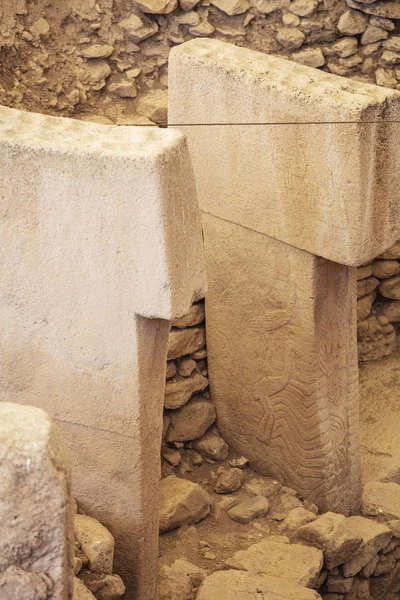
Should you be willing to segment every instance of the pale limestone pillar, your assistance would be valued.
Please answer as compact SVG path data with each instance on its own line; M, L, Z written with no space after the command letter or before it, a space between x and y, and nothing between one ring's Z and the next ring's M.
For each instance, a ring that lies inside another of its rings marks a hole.
M72 516L71 473L67 449L56 428L44 411L29 406L23 407L13 404L2 402L0 407L0 597L4 600L16 600L20 598L43 598L51 600L72 600L73 550L73 525Z
M172 50L169 71L169 119L187 134L203 217L209 287L206 303L209 370L212 396L216 404L221 433L263 473L274 475L296 488L322 508L347 513L359 508L361 491L357 375L355 266L371 259L393 243L400 233L400 139L395 125L384 121L400 119L400 94L395 91L348 80L284 60L212 40L193 40ZM295 123L341 121L331 125L299 125ZM383 121L377 125L362 123L373 120ZM290 124L264 126L265 122Z
M1 108L0 113L0 181L2 218L0 222L2 278L0 284L0 382L5 400L43 407L59 424L72 456L75 494L86 511L106 525L116 538L116 570L127 584L127 600L156 600L159 466L168 332L171 320L187 313L192 301L204 296L204 271L201 234L193 175L184 137L180 132L152 128L107 126L42 116Z

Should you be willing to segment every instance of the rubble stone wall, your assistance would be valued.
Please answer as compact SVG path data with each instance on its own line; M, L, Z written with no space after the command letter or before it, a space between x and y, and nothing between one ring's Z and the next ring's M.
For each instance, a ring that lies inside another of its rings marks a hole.
M168 55L172 47L195 37L211 37L264 52L285 56L293 60L340 75L352 77L392 88L400 88L400 5L392 0L368 0L363 3L356 0L66 0L50 3L46 0L3 0L0 7L0 104L46 113L75 115L84 118L91 114L104 121L126 124L150 120L159 123L166 121Z
M360 361L376 360L392 353L396 348L396 330L400 325L400 242L396 242L394 246L370 263L358 268L357 272L358 316L358 352Z

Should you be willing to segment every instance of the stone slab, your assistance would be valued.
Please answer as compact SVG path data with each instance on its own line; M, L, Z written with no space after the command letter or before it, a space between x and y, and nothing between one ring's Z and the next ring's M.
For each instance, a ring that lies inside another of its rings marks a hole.
M206 578L201 585L197 594L196 600L235 600L252 600L257 597L263 600L319 600L321 597L317 592L298 585L294 582L277 577L232 570L216 572Z
M0 285L0 383L4 400L43 407L59 423L72 455L75 493L88 514L102 521L116 538L116 569L127 584L128 594L140 600L153 600L156 594L159 468L167 347L170 321L187 313L193 301L201 298L205 291L201 231L192 168L182 133L151 128L106 126L21 112L0 107L0 187L2 191L0 234L3 241L0 251L3 275Z
M346 79L280 58L209 39L196 39L172 48L169 64L169 121L187 134L193 160L201 210L247 227L336 262L352 266L364 264L392 245L400 234L400 141L397 125L383 122L400 119L400 93L389 89ZM318 123L338 121L343 123L323 125ZM280 123L272 126L258 125L266 122ZM377 124L365 123L369 121L383 121Z
M54 600L66 600L72 596L73 584L73 523L71 473L69 456L58 430L44 411L30 406L23 407L2 401L0 407L0 581L0 596L6 600L25 598L50 598Z
M237 552L225 562L226 567L257 573L261 573L291 580L299 585L312 588L316 586L317 580L323 565L323 554L321 550L299 544L289 544L269 541L268 538L251 546L246 550L242 550Z
M216 405L218 427L227 443L248 458L256 470L285 482L323 509L349 514L360 507L361 495L358 431L358 374L356 340L356 270L321 259L261 234L205 213L203 220L209 288L206 302L209 368L212 397Z

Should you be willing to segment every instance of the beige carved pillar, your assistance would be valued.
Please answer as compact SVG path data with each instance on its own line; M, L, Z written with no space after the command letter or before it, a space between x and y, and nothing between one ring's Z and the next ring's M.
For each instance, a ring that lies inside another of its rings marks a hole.
M156 600L158 541L158 494L167 344L170 321L187 313L193 301L204 296L204 266L200 224L193 174L184 136L179 132L152 128L107 126L49 117L0 108L0 189L2 218L0 224L2 277L0 283L0 384L3 400L43 407L58 423L71 454L75 494L84 509L108 527L116 539L115 566L127 586L127 600Z
M212 40L194 40L173 49L170 62L170 123L181 125L188 138L203 217L209 290L206 300L208 353L211 389L222 434L263 473L275 475L296 488L323 508L348 514L359 507L361 490L358 409L355 266L368 261L395 242L400 232L400 145L396 127L386 122L400 117L400 93L348 80L284 60ZM333 121L341 124L300 124ZM266 122L286 125L261 125Z

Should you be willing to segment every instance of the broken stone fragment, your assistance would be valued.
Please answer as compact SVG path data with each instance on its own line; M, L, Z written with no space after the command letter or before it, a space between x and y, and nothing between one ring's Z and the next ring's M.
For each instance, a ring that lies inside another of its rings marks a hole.
M272 542L267 538L259 542L252 545L246 550L242 550L237 552L225 562L226 567L247 571L280 577L284 579L290 579L294 582L307 587L314 587L323 565L323 553L319 549L298 544L292 544L277 542Z
M93 595L83 582L78 578L74 576L73 583L73 600L96 600L95 596ZM41 600L39 596L38 598L34 600ZM43 599L46 600L46 598Z
M229 447L219 434L215 428L212 428L206 432L204 436L194 442L193 448L199 452L205 457L212 460L222 461L226 459L229 451Z
M201 397L195 397L188 401L183 407L172 412L170 416L171 420L169 428L166 436L167 442L182 442L194 440L200 438L214 422L216 418L215 408L211 402Z
M230 468L219 475L215 486L214 491L219 494L224 494L233 492L239 489L243 482L244 478L244 474L242 470L237 468Z
M178 0L133 0L137 7L145 13L156 14L168 14L172 12L177 8L178 4Z
M256 495L261 495L267 497L277 493L281 490L282 486L278 481L272 478L266 477L253 477L245 483L244 489L252 494Z
M269 14L277 10L278 10L290 7L290 0L253 0L253 5L260 13L265 14Z
M318 518L314 521L299 528L296 535L297 539L311 544L324 551L325 565L328 570L346 562L358 551L362 543L362 537L352 529L348 523L348 519L342 515L330 512L328 512Z
M179 375L182 377L190 377L194 370L196 369L197 365L196 361L191 358L185 358L178 360L177 364L178 370Z
M376 277L380 279L385 279L396 275L400 273L400 265L399 261L395 260L376 260L372 265L372 274Z
M387 298L396 300L400 300L400 275L391 277L381 282L379 287L379 291L381 295ZM400 54L399 59L400 61Z
M377 294L375 290L369 294L365 296L357 301L357 320L362 321L367 318L371 314L372 306Z
M160 503L159 526L160 532L163 533L185 525L190 525L203 519L209 514L211 507L211 501L208 495L200 485L174 476L169 476L161 481L161 494Z
M94 44L83 49L80 53L82 57L89 59L93 59L106 58L110 57L114 50L114 46L107 44Z
M247 11L250 7L248 0L210 0L211 4L230 16L238 15L243 13Z
M386 40L388 36L388 32L381 28L372 26L368 26L361 38L361 45L365 45L377 42L377 41Z
M400 259L400 241L397 241L395 244L386 251L381 254L378 258L381 259Z
M255 496L241 502L229 510L228 511L228 515L233 521L246 524L253 520L264 516L267 514L269 507L269 501L263 496Z
M325 587L327 591L333 593L344 594L350 592L351 588L352 588L354 579L352 578L347 578L339 574L333 575L329 574L326 580Z
M365 296L369 294L378 287L380 282L377 278L373 277L368 277L370 278L365 278L357 282L357 297L358 299Z
M171 448L167 447L163 449L162 453L162 457L169 463L173 466L178 466L181 461L181 455L178 450Z
M300 17L304 17L309 16L314 13L319 3L315 0L294 0L290 6L290 11Z
M354 532L356 536L362 537L362 544L351 559L343 565L343 573L345 577L352 577L356 574L373 559L376 554L386 546L392 540L392 534L389 528L372 520L357 516L347 518L347 523Z
M189 327L191 327L201 324L205 319L205 307L204 302L200 302L192 305L188 314L180 318L173 321L171 326L182 329Z
M307 49L297 52L292 55L292 59L297 62L308 66L316 68L321 67L325 64L325 58L320 48L307 48Z
M395 0L378 0L371 4L364 2L363 3L353 0L345 0L348 6L364 12L364 13L378 17L382 17L388 20L391 19L400 19L400 4Z
M168 94L167 96L167 90L155 89L140 98L137 107L137 112L142 115L148 118L155 123L160 124L166 124L167 120Z
M349 10L342 14L340 18L337 26L339 31L343 34L348 35L355 35L362 34L366 30L367 26L367 18L362 13L353 10Z
M108 78L111 73L111 69L107 62L103 60L99 59L94 59L89 62L83 66L79 73L79 78L81 82L87 84L91 86L105 85L105 79Z
M293 581L283 579L277 576L269 576L261 574L249 573L236 570L230 570L226 571L217 571L207 577L201 585L196 596L196 600L239 600L239 596L244 600L258 598L268 600L320 600L321 596L317 592L295 584Z
M136 15L133 14L128 17L124 19L119 22L119 26L133 41L138 42L142 41L154 35L158 31L158 27L157 23L147 20L145 21Z
M168 361L167 364L166 379L170 379L175 376L177 372L177 368L175 362L173 361Z
M134 83L130 81L120 81L122 82L113 83L108 86L108 91L122 98L135 98L137 95L137 91L136 87Z
M89 567L91 571L112 574L114 555L114 539L110 532L97 520L86 515L78 514L74 516L74 529L75 537L81 545L82 550L89 560Z
M194 327L186 329L171 329L168 340L168 359L170 360L194 353L205 346L205 331L204 327Z
M302 526L308 523L313 521L317 518L315 514L309 511L302 507L298 507L293 509L289 511L287 516L279 526L279 531L289 534L289 535L293 533Z
M296 50L301 47L305 40L305 36L304 33L297 29L293 28L283 28L278 32L277 37L277 41L286 49L290 51Z
M192 597L192 591L194 587L198 587L207 574L201 569L184 560L178 560L170 567L165 565L160 567L158 575L158 600L187 600Z
M125 592L125 586L122 580L118 575L99 573L94 573L88 570L85 570L80 573L79 577L84 583L87 588L93 593L97 600L117 600L123 596Z
M208 385L208 379L198 372L194 372L190 377L168 380L166 384L164 405L166 409L177 409L186 404L193 394L203 391Z
M400 485L390 482L386 483L382 482L367 482L364 487L361 512L367 516L381 516L387 519L400 519Z

